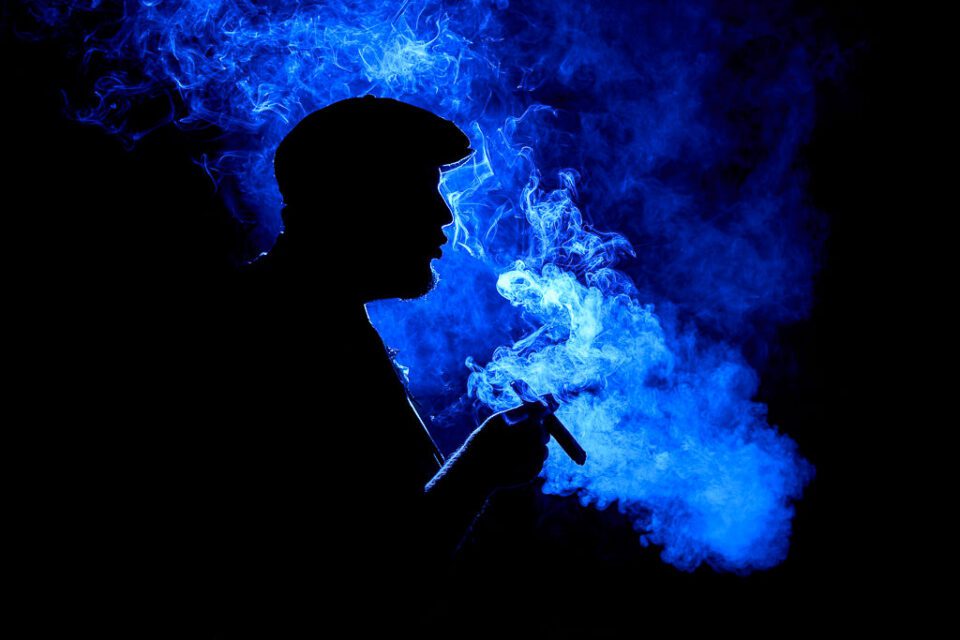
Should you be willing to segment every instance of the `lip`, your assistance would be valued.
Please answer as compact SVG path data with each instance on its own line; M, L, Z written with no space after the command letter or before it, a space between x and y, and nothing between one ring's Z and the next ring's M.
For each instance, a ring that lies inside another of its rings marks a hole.
M438 238L436 238L430 252L431 256L438 259L442 257L443 253L441 248L446 244L447 240L446 236L441 234Z

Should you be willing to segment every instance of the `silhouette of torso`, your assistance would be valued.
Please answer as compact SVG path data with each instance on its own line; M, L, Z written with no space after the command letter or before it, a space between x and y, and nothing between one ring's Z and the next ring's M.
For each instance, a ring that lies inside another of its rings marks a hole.
M219 312L203 323L195 352L186 354L184 378L192 381L196 423L185 446L195 451L160 491L177 496L165 514L188 530L169 553L173 562L157 572L183 593L187 616L201 633L211 629L228 637L267 637L259 634L317 631L335 622L354 622L370 628L413 614L423 585L435 579L436 566L421 542L424 521L417 512L425 483L440 469L441 459L411 403L380 338L360 307L339 306L338 300L294 287L265 263L246 274L238 290L237 305Z

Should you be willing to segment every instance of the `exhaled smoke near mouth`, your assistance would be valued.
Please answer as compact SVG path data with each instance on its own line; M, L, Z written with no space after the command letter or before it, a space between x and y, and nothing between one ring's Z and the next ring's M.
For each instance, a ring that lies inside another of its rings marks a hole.
M745 344L762 348L777 326L807 314L822 223L804 203L804 176L797 168L798 152L813 126L815 82L831 70L835 54L786 3L663 3L560 0L552 2L278 2L145 0L125 3L29 2L42 34L73 36L97 78L89 97L72 96L74 115L131 142L170 121L183 128L217 125L226 135L226 151L200 161L240 218L257 221L256 248L265 249L279 229L279 202L270 163L277 142L302 116L333 101L369 93L418 104L460 124L478 151L472 161L443 175L442 188L455 214L436 291L421 301L378 304L373 319L409 370L413 390L452 443L472 427L475 411L505 408L516 402L509 382L524 379L537 393L554 393L564 403L558 414L590 454L583 468L553 450L544 472L548 493L576 494L584 505L615 505L635 519L643 542L662 545L664 560L689 571L702 563L739 572L776 565L786 554L793 507L812 471L791 440L766 424L765 407L752 401L758 378L742 354Z

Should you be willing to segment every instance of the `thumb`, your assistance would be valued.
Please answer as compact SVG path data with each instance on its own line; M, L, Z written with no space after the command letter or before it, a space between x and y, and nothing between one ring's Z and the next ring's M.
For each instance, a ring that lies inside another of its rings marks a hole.
M550 411L548 407L541 403L537 402L526 402L518 407L508 410L503 414L505 422L509 425L513 425L526 420L542 420L546 414Z

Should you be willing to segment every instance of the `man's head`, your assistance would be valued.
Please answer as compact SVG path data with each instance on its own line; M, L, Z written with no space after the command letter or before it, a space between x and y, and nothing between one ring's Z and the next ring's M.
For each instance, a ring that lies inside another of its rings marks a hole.
M337 102L307 116L281 141L274 159L275 176L284 199L285 249L303 275L322 279L365 301L396 297L411 298L425 294L433 285L435 277L431 265L445 239L441 229L453 219L438 190L440 167L463 160L471 151L467 137L451 122L422 109L394 100L367 96Z

